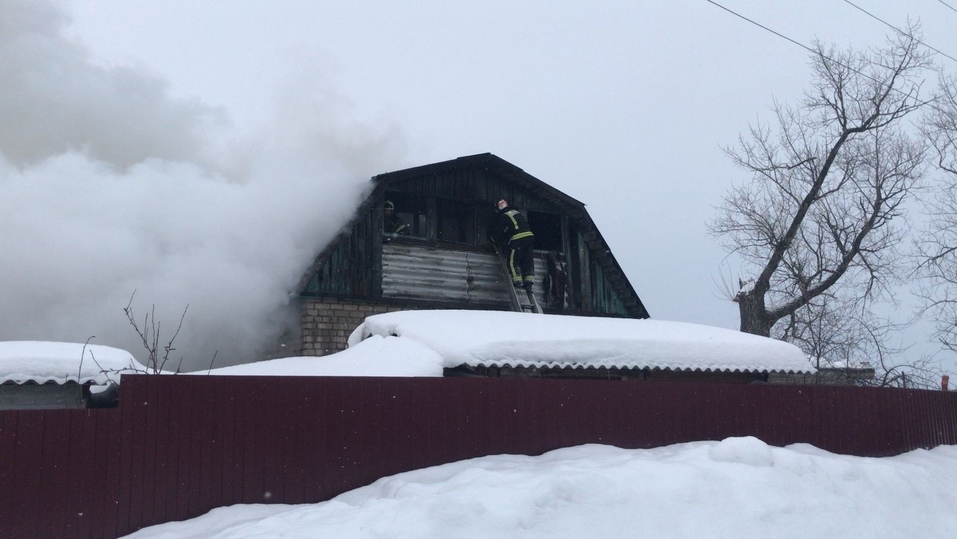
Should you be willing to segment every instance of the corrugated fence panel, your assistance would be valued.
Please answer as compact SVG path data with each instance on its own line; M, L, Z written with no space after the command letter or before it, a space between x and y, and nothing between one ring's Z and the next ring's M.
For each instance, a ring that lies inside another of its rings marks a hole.
M38 538L42 482L38 478L43 467L42 458L45 412L39 411L28 414L21 412L4 412L16 417L14 429L10 432L16 439L12 460L6 454L0 460L5 469L4 477L9 480L0 491L0 499L11 500L11 513L0 516L0 535L8 537Z
M875 456L893 455L916 448L957 443L957 393L864 388L580 380L348 378L276 377L124 376L120 409L108 410L0 411L0 537L116 537L153 524L196 517L215 507L240 503L303 503L320 501L395 473L491 454L538 454L558 448L594 442L638 449L699 440L719 440L732 436L755 436L776 447L802 441L836 453Z
M122 476L127 473L121 466L120 452L122 447L122 417L118 410L98 410L96 416L96 428L97 449L96 458L97 464L94 471L96 478L87 484L87 492L98 500L91 518L94 523L94 532L92 537L111 537L119 527L117 507L119 496L119 485Z
M105 465L117 440L110 438L111 419L118 416L101 410L33 410L26 414L10 411L0 412L0 537L32 538L59 537L108 537L115 533L115 525L111 527L108 521L109 514L115 511L113 480L116 476Z

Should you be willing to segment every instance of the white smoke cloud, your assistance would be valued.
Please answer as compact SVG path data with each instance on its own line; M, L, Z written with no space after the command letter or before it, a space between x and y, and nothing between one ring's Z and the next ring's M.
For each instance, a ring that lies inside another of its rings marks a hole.
M0 340L47 340L86 341L125 348L142 360L144 352L123 311L135 290L133 309L140 321L155 306L161 342L171 336L186 306L190 305L173 356L184 358L183 370L205 368L217 351L217 366L251 361L274 343L289 315L289 294L319 249L341 229L365 193L370 175L390 169L400 147L395 129L380 131L351 123L341 111L349 108L324 79L315 75L290 83L275 105L276 121L253 140L237 141L230 132L226 113L197 102L171 99L161 78L129 68L107 69L93 65L82 45L68 40L61 33L70 19L50 3L27 0L0 0L0 193Z
M201 161L206 127L224 122L224 113L195 101L166 99L166 85L159 77L124 67L108 69L92 66L82 45L68 40L60 33L70 19L48 2L27 0L1 0L0 5L4 20L0 23L0 105L0 147L7 158L15 164L31 164L51 155L70 150L81 150L94 158L125 166L150 158Z

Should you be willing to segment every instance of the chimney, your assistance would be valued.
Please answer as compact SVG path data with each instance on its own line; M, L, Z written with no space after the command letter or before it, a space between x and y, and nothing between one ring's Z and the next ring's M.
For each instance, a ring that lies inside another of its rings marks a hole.
M941 390L944 391L948 391L949 380L949 376L947 375L942 375L941 384Z

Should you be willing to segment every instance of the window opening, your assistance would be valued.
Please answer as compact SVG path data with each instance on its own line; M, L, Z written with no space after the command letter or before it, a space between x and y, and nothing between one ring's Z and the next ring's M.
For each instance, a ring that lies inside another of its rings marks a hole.
M475 244L474 224L475 223L473 207L465 202L439 198L436 201L437 227L436 231L438 240L444 241Z
M478 239L479 243L484 243L494 238L498 221L498 214L492 202L479 204L476 208L476 230L481 235Z
M408 228L408 236L425 237L427 233L427 198L423 196L409 193L387 192L383 204L383 209L386 202L391 202L394 208L392 211ZM387 226L384 232L389 231Z
M563 252L562 219L560 215L554 214L529 211L527 215L529 226L534 234L534 246L535 250L551 251Z

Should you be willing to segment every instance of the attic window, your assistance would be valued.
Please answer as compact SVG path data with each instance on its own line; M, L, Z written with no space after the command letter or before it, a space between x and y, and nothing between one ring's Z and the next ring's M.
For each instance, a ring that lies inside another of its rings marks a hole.
M437 227L436 232L438 240L462 243L475 243L474 211L471 205L463 202L440 198L436 200L437 220Z
M420 195L406 193L388 192L385 195L385 200L390 201L394 204L395 209L395 213L409 228L411 236L425 237L427 233L426 223L427 207L427 198Z
M530 227L535 236L534 245L535 250L564 252L562 230L562 220L560 215L554 214L529 211L527 216Z

